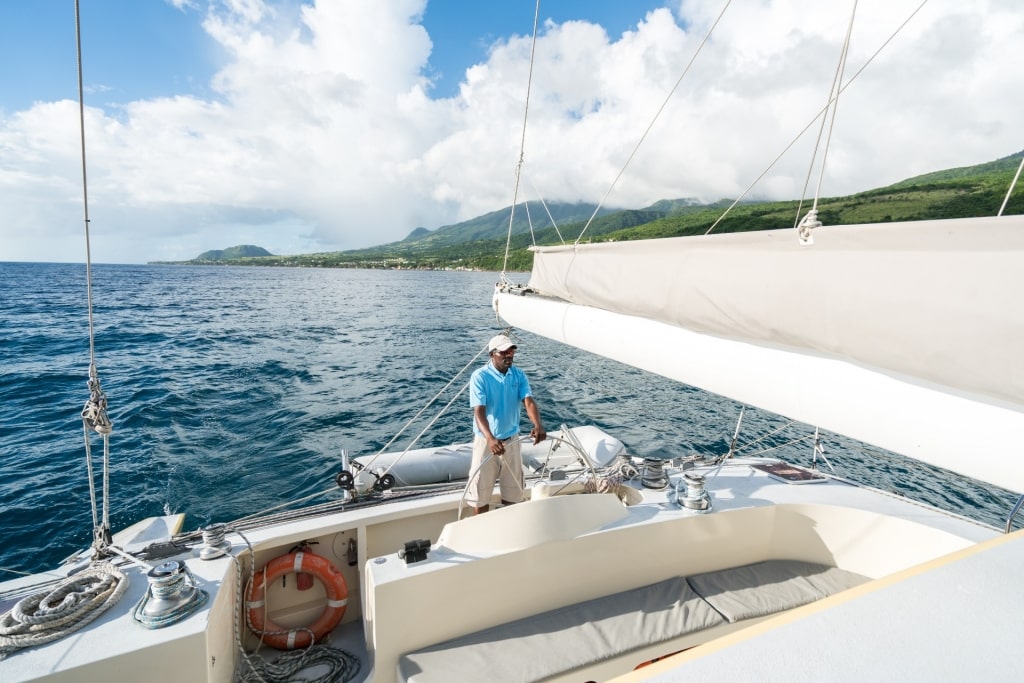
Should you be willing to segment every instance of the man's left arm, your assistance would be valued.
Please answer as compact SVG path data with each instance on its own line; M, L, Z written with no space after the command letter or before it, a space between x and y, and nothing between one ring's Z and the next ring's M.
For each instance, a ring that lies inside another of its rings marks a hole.
M530 435L533 439L534 444L540 443L546 439L546 433L539 413L539 409L535 401L532 396L526 396L523 401L528 416L533 425Z

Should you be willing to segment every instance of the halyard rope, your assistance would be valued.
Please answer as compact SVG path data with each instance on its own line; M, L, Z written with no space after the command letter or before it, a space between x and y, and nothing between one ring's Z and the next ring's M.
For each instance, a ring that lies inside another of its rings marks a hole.
M839 93L837 91L842 82L858 1L854 0L853 7L848 25L846 36L842 47L840 59L837 65L829 95L828 105L832 110L830 120L823 116L806 176L805 183L798 206L794 223L794 228L800 229L800 237L801 243L811 243L810 229L821 225L816 219L821 188L827 163L828 152L838 106ZM802 222L800 214L817 155L825 129L828 122L828 130L812 208Z
M88 386L90 395L81 412L85 434L85 447L92 509L94 549L99 552L110 543L109 506L109 436L112 431L112 424L107 414L107 400L101 386L96 365L94 332L91 264L91 248L89 230L90 221L88 203L84 108L84 93L82 60L80 10L79 0L75 0L75 23L78 84L83 200L86 257L86 281L89 348L89 375ZM98 515L93 474L90 440L90 430L97 432L103 438L103 487L102 516Z
M710 234L743 199L813 125L820 115L825 114L835 99L851 85L860 75L917 14L927 4L928 0L923 0L877 49L836 93L834 98L830 98L826 106L817 112L811 120L773 160L761 173L722 213L704 234Z

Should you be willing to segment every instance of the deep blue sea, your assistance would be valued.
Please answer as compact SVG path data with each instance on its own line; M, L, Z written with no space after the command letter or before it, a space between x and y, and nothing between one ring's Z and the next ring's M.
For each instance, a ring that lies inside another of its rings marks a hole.
M461 370L484 362L472 360L498 328L489 304L495 273L121 265L93 266L95 354L112 421L110 489L111 525L115 531L148 516L185 511L187 529L240 517L332 487L343 447L353 455L375 453ZM91 542L92 523L81 412L88 395L89 348L85 265L0 262L0 579L13 577L7 570L44 570ZM516 361L528 374L547 426L595 424L620 437L634 454L682 455L726 452L741 407L733 402L522 332ZM1001 527L1017 496L826 433L826 455L839 474ZM472 439L467 397L463 393L416 445L443 445ZM786 424L785 418L748 409L740 441L751 440ZM404 448L468 380L467 373L392 448ZM795 462L810 464L811 446L806 441L776 453ZM810 430L799 424L762 443L784 443ZM92 439L98 494L103 442Z

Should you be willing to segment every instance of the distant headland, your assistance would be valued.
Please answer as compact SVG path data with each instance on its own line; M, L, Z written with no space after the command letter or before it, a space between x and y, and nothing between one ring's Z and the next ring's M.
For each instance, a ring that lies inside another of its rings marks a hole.
M274 254L259 246L251 245L238 245L222 250L213 250L205 251L194 259L193 262L214 262L232 260L241 258L273 256Z

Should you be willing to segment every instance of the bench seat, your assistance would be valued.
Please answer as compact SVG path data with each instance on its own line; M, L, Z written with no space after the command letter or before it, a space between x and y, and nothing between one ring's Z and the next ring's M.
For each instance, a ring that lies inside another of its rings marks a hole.
M774 560L688 577L675 577L661 582L538 614L434 645L401 656L398 666L398 680L407 683L434 683L478 679L485 671L489 681L539 681L623 655L635 650L724 624L769 615L806 604L867 581L866 577L834 567L792 560Z

